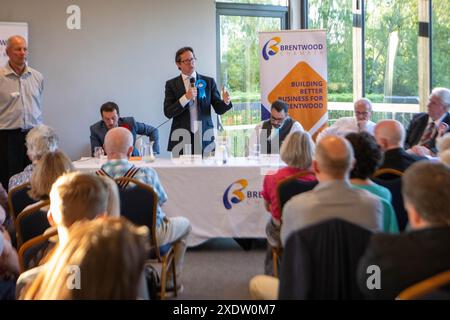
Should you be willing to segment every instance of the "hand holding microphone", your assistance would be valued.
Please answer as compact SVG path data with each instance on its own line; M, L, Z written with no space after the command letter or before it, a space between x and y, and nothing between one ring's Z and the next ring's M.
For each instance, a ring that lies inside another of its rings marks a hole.
M190 83L190 87L186 93L186 98L192 101L196 101L195 100L197 96L197 88L195 86L195 78L192 77L189 79Z

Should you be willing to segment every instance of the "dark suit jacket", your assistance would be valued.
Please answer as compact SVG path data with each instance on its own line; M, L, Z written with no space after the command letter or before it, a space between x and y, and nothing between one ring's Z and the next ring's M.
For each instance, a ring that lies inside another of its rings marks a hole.
M124 127L130 130L133 136L133 146L135 142L137 134L149 136L150 141L154 141L153 150L155 153L159 153L159 138L158 129L146 124L138 122L137 123L133 117L121 117L118 121L118 127ZM104 141L105 136L108 130L103 120L101 120L94 124L90 128L91 153L93 156L95 147L103 147ZM135 147L131 156L138 156L139 152Z
M359 262L358 273L358 283L361 290L368 298L377 299L394 299L401 291L418 282L439 273L450 269L450 227L439 227L429 228L403 233L398 235L380 234L374 234L364 255ZM367 267L371 265L376 265L380 267L381 273L381 290L375 289L369 290L366 284L368 277L372 275L367 273Z
M171 131L169 136L168 151L172 151L175 145L179 144L179 141L171 141L172 133L177 129L181 128L190 132L190 120L189 103L184 108L179 102L179 100L186 92L183 80L181 75L167 81L165 87L164 113L167 118L172 119ZM197 73L197 79L203 79L206 83L205 93L207 98L201 99L197 96L197 102L199 110L198 115L201 122L203 133L209 129L213 129L213 122L211 116L211 105L217 114L221 115L232 108L232 104L226 105L221 98L214 79L201 75ZM211 138L208 134L203 137L202 150L215 140L213 134Z
M405 149L411 148L413 146L418 144L427 126L428 122L428 117L429 117L428 113L420 113L415 115L411 121L406 133L405 145ZM436 129L435 136L431 139L430 144L424 145L433 152L438 153L436 148L435 143L437 133ZM449 129L447 132L450 130L450 115L447 111L445 118L442 120L449 125Z
M389 168L398 170L403 172L412 164L417 161L423 160L427 160L428 158L415 155L416 154L411 154L407 152L402 148L387 150L384 154L384 159L380 169L385 168Z

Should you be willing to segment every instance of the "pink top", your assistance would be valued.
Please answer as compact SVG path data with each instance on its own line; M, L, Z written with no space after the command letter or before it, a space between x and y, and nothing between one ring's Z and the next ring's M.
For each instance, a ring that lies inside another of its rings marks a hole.
M279 221L281 218L281 214L276 191L278 183L282 180L288 177L298 173L306 170L302 169L289 167L285 167L280 169L274 174L270 175L266 175L264 179L263 186L262 196L270 205L271 214L273 218ZM299 180L304 181L316 181L316 176L312 173L299 178Z

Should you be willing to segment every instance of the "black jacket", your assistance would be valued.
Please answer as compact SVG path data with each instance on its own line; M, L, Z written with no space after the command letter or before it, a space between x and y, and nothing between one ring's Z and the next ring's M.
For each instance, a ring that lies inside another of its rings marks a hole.
M340 219L331 219L292 233L289 237L284 248L280 279L279 299L359 299L363 297L357 286L356 273L358 262L363 253L370 238L371 232L359 226Z
M406 133L405 146L406 149L410 148L413 146L418 144L428 124L428 120L429 116L428 113L420 113L415 115L411 121ZM436 140L437 130L435 130L435 134L430 141L425 147L431 150L432 152L437 153L436 144L435 146ZM450 114L447 112L445 117L444 117L443 121L449 125L447 132L450 130Z

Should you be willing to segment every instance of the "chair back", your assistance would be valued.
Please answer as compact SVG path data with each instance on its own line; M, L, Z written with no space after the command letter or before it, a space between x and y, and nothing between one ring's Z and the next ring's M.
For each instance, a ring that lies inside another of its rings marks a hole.
M314 174L313 172L307 171L303 171L280 181L277 186L277 195L279 203L280 211L281 213L285 204L294 196L301 193L312 190L318 183L317 181L303 181L299 179L304 176Z
M120 185L128 185L128 187L119 187L120 207L121 215L125 217L133 223L137 225L144 225L148 227L151 234L151 242L152 248L157 248L158 246L155 233L156 223L156 215L158 200L157 194L156 193L151 186L132 178L121 177L113 179ZM159 256L159 250L155 250L157 253Z
M50 226L49 222L47 218L47 210L41 209L49 205L49 200L37 203L33 205L29 208L22 211L17 217L15 221L15 226L17 235L17 239L18 249L24 243L29 240L33 238L43 234Z
M21 273L33 267L37 266L38 262L45 256L48 246L49 247L50 243L49 239L57 235L57 229L53 230L53 231L40 235L29 240L24 243L20 248L18 254L20 270Z
M284 248L279 287L279 299L313 300L318 299L362 299L363 295L358 288L356 274L359 260L364 253L371 235L371 231L341 219L330 219L294 232L289 236Z
M403 172L393 169L386 168L384 169L380 169L375 172L371 180L378 184L387 188L391 192L392 196L392 205L395 211L399 230L402 231L405 229L408 222L408 218L406 210L404 206L403 200L402 189L402 180Z
M25 183L15 187L8 192L8 201L9 211L13 218L15 220L19 213L23 211L23 209L37 201L33 199L28 195L28 191L32 188L31 187L30 183Z
M150 259L156 259L161 265L161 283L159 295L161 299L166 299L166 287L167 273L171 270L175 288L174 293L177 297L177 289L175 263L173 245L169 243L159 247L156 237L156 215L158 202L158 198L156 193L151 186L132 178L124 177L114 178L119 187L121 215L127 218L133 223L137 225L144 225L148 227L150 231L151 243L151 250L149 256Z
M447 270L419 282L403 290L396 298L398 300L409 300L425 298L426 299L450 299L450 291L439 290L443 287L450 285L450 270Z

